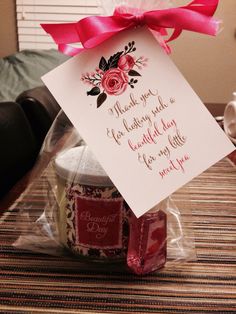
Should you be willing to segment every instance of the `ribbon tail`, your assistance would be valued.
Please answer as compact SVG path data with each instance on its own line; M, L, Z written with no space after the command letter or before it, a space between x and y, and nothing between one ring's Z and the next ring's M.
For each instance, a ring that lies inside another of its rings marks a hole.
M209 16L213 16L218 6L219 2L219 0L193 0L192 2L185 6L185 8L194 9L194 11L196 11L202 14Z
M170 38L165 41L167 43L174 40L178 37L179 37L182 32L182 29L175 29L171 36L170 37Z
M45 31L46 32L51 35L51 36L57 45L62 44L66 44L71 43L80 42L80 39L77 30L77 23L65 23L63 24L41 24L41 26Z
M163 33L165 34L163 35L167 35L167 32L161 31L163 32L156 31L150 28L149 27L149 31L153 34L154 37L157 41L167 54L170 54L171 52L171 50L166 41L164 40L162 32Z
M58 50L64 54L65 54L69 56L74 56L83 51L85 49L83 48L79 48L73 47L69 45L65 44L58 44Z
M161 11L151 11L144 14L147 20L147 24L151 29L157 30L157 25L162 28L177 29L171 37L171 41L172 40L178 37L180 30L185 30L211 35L216 35L218 30L219 22L206 14L202 14L193 8L187 7L172 8Z

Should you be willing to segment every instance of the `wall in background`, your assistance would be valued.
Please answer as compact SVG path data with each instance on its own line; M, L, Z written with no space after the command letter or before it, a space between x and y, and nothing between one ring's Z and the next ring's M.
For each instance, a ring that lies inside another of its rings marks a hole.
M196 92L204 102L225 103L231 99L233 91L236 91L236 0L226 0L220 2L215 16L222 20L221 31L217 37L214 37L187 32L183 32L181 36L176 41L171 43L171 46L173 51L171 56L178 67L187 79ZM180 0L177 2L184 2Z
M0 57L3 57L16 52L17 50L17 44L16 23L15 4L15 0L0 0Z

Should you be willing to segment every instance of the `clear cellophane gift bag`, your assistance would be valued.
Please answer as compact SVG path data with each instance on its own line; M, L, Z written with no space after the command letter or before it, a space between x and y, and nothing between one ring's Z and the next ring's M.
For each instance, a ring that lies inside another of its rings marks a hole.
M141 217L137 218L103 169L90 149L61 110L55 120L43 144L38 160L32 170L28 186L18 206L19 212L16 228L20 230L20 235L13 245L19 248L41 253L59 256L70 255L87 265L114 265L141 275L155 271L167 265L172 267L181 262L195 259L194 231L191 222L191 209L185 203L189 205L189 201L178 196L178 193L173 195L177 202L176 204L170 196ZM29 197L33 198L36 190L40 201L35 210L35 202L29 203Z
M90 148L86 144L64 113L60 111L45 139L37 162L31 172L29 183L19 206L19 218L16 228L19 228L20 235L13 245L20 248L36 252L58 256L70 255L88 265L92 264L101 266L114 265L118 267L122 266L128 271L142 275L158 270L168 264L172 267L176 264L195 259L194 231L191 222L191 209L186 201L186 192L184 200L175 193L175 203L171 196L164 200L142 216L137 218L116 187L100 165ZM117 8L125 13L137 11L141 13L147 10L162 9L168 8L174 3L168 0L144 1L105 1L101 3L101 13L109 15ZM35 191L39 192L40 203L36 210L28 200L28 196L34 195ZM165 45L161 35L155 32L155 37L161 45ZM128 169L123 170L123 174L128 176ZM187 199L191 195L187 193ZM158 194L158 185L156 191Z

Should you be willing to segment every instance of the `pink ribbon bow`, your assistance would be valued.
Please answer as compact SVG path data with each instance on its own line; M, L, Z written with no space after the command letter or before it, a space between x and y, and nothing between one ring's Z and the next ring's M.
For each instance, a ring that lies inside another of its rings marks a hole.
M216 35L219 27L219 20L212 18L217 8L219 0L195 0L185 6L160 10L155 10L137 14L137 10L133 10L134 13L123 13L122 8L117 8L112 16L93 16L87 17L75 23L53 24L42 24L43 29L52 36L60 51L71 56L76 54L84 49L93 48L118 33L125 30L145 25L153 32L160 35L167 35L167 29L174 29L173 33L169 39L161 42L167 52L170 51L166 43L175 39L181 34L182 30L186 30L211 35ZM80 42L84 48L75 48L68 45L70 43L75 43Z

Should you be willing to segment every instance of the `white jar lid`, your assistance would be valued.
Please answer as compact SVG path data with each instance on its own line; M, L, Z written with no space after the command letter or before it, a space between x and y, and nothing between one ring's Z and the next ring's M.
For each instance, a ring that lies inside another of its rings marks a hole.
M55 169L57 174L64 179L70 182L78 183L83 185L100 186L114 186L114 185L91 151L87 146L79 146L70 149L58 155L55 160Z

